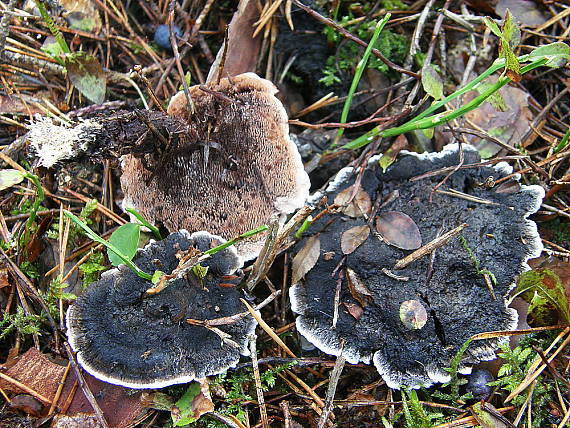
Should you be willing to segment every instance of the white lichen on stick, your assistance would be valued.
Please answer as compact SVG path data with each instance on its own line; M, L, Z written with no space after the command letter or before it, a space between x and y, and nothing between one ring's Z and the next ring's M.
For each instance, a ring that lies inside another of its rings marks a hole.
M38 159L38 165L49 168L63 160L74 158L86 150L90 142L95 141L95 135L93 130L101 128L101 124L90 120L86 120L74 125L65 124L59 125L54 124L52 120L44 117L32 122L29 126L29 130L27 138Z

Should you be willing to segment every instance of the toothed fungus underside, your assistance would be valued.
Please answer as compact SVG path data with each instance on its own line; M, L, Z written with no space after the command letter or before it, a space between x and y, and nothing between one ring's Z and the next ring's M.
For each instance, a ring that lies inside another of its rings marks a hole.
M172 152L139 159L129 155L123 158L121 183L125 196L123 207L133 207L150 221L162 223L172 232L182 229L193 231L205 230L228 239L269 222L273 215L287 214L302 206L307 198L310 184L295 144L290 140L286 113L281 103L275 96L277 90L272 83L252 73L246 73L209 85L205 90L197 85L189 89L196 111L191 114L186 107L186 97L182 91L174 96L167 112L175 117L187 119L189 126L188 133L191 144L177 148ZM264 235L262 234L237 244L238 251L247 259L256 258L263 244Z
M518 274L528 269L527 260L540 254L542 246L535 223L526 218L538 210L545 191L537 186L522 186L512 180L502 185L490 188L484 184L510 174L511 168L505 164L489 167L472 167L456 171L440 189L449 191L453 189L492 202L485 204L435 192L429 203L430 191L447 174L440 174L413 182L410 178L426 172L456 166L459 162L458 145L449 145L440 153L421 155L405 153L383 174L376 157L370 162L364 173L361 186L369 195L373 204L399 191L399 196L382 206L371 223L374 232L352 253L344 255L341 249L341 236L347 229L368 224L363 216L352 218L340 213L327 214L309 228L309 235L319 234L320 256L316 264L298 284L294 284L290 291L293 312L299 314L296 321L299 332L324 352L338 356L344 343L343 354L350 363L372 362L390 387L415 388L449 380L449 374L443 369L450 366L450 360L465 341L477 333L517 328L517 313L506 306L506 298ZM407 214L419 227L423 244L464 223L469 225L461 232L464 239L453 239L435 252L432 274L429 278L430 256L426 256L399 270L392 269L398 260L411 253L381 241L375 232L377 216L387 211L398 211ZM471 364L495 358L494 352L501 338L473 342L465 354L460 369L467 373ZM427 309L427 322L421 329L408 329L400 319L400 306L404 301L417 300ZM337 194L356 183L352 168L344 168L324 192L315 196L315 200L326 194L330 205ZM370 299L364 299L348 288L347 273L350 269L371 293ZM464 146L465 165L480 162L479 154L470 146ZM342 273L337 323L333 328L335 289ZM496 279L493 298L482 273L483 269L490 271ZM383 268L407 280L397 279L382 272ZM348 310L360 305L362 311ZM303 248L306 240L299 243L297 249Z

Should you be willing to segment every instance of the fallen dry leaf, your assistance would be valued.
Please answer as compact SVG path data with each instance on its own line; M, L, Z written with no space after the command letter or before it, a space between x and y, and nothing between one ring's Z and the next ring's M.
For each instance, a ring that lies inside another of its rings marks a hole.
M507 10L523 25L531 27L537 27L545 23L547 20L543 13L538 8L536 2L528 0L499 0L495 8L495 12L504 19Z
M129 389L103 382L84 372L85 380L103 412L108 423L111 428L123 428L129 426L142 414L146 411L141 402L141 392L134 393ZM53 400L66 367L53 362L35 348L30 348L26 353L20 356L14 364L4 371L5 374L30 388L48 399ZM79 387L73 394L76 378L73 369L67 377L58 405L60 407L72 400L66 412L67 416L73 416L78 414L91 415L94 411ZM0 388L7 392L20 394L24 392L18 387L7 381L0 379ZM58 427L87 427L91 425L65 425L64 423L73 424L73 418L65 418Z
M350 315L358 321L361 317L364 311L362 307L357 304L349 302L343 302L343 304L346 308Z
M365 242L368 237L370 233L370 228L366 225L362 225L360 226L356 226L349 229L344 232L341 237L341 246L342 252L346 255L350 254L356 250L361 244Z
M421 247L422 241L420 230L414 220L405 213L397 211L388 211L379 214L377 217L377 230L385 241L389 244L405 250L414 250Z
M508 194L512 194L516 193L520 191L521 187L519 183L515 181L510 180L500 184L500 185L495 188L495 192L497 193Z
M0 268L0 288L11 286L11 285L8 272L6 268L2 268L1 270Z
M193 382L190 384L187 390L171 409L171 417L175 426L183 426L196 421L204 414L208 413L214 410L214 406L210 394L208 381L204 378L199 381Z
M337 194L334 200L334 203L342 207L340 211L344 214L355 218L370 214L372 207L371 197L360 187L358 189L353 199L354 187L350 186Z
M411 330L420 329L426 324L428 315L426 310L424 306L417 300L408 300L403 302L400 306L400 310L399 312L401 321L407 328Z
M40 417L44 409L44 405L38 400L30 395L25 394L21 394L12 398L9 404L10 409L20 411L35 417Z
M234 76L242 73L255 71L262 39L260 35L253 38L254 27L253 25L259 18L259 12L256 1L250 0L240 0L238 8L229 25L228 32L228 38L229 42L225 62L223 66L223 77L230 76ZM210 82L217 78L218 73L224 48L222 47L219 51L215 61L211 68L206 81Z
M292 261L292 283L295 284L299 282L315 265L320 255L320 242L319 235L314 235L307 240L304 246L295 256Z
M346 268L347 280L348 288L353 298L359 302L362 307L366 307L368 303L372 301L372 294L361 279L358 276L355 271L349 268Z
M495 101L495 106L490 102L486 102L474 110L465 115L466 119L475 126L486 130L492 136L511 146L515 146L520 143L522 138L530 128L533 119L533 115L529 108L528 102L529 94L523 90L510 86L505 86L498 93L497 97L491 99ZM494 143L472 135L466 135L467 140L476 147L483 158L489 158L500 151L501 147ZM470 101L479 94L473 91L465 95L465 102Z

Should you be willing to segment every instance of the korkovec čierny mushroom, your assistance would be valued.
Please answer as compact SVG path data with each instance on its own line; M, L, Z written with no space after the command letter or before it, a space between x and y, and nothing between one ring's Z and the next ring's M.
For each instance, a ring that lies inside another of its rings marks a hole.
M195 107L194 111L188 110L185 94L181 92L173 96L167 114L147 111L113 112L105 116L96 116L72 126L54 125L46 119L31 124L27 137L39 165L50 168L59 162L79 159L116 158L122 155L122 170L121 183L124 195L123 207L135 209L151 223L162 223L171 233L183 229L191 231L207 231L228 240L270 221L273 215L284 217L303 205L309 194L310 183L296 146L290 138L287 115L282 104L275 96L277 89L272 83L252 73L244 73L212 83L191 87L189 91ZM263 245L264 233L237 243L238 252L247 260L257 257Z
M518 274L528 269L527 260L540 254L542 247L535 224L527 217L538 210L545 192L541 187L520 185L514 178L495 185L496 181L510 174L512 170L505 162L492 167L477 165L481 158L473 147L464 145L465 165L451 175L436 192L431 191L459 162L458 145L448 145L439 153L422 154L402 153L397 161L383 173L376 156L370 161L357 188L352 168L343 169L325 191L318 194L315 199L327 195L329 204L347 202L354 194L354 199L337 213L327 214L309 228L308 234L320 240L320 253L316 264L290 290L292 308L298 315L296 322L299 332L324 352L335 355L342 353L349 363L373 362L390 388L415 388L449 380L446 368L460 347L472 336L482 332L515 329L518 314L507 306L506 298ZM461 372L469 372L471 364L495 358L494 351L501 339L473 341L465 354L460 367ZM450 231L459 232L436 250L407 264L398 261ZM431 171L439 173L415 180L411 178ZM298 249L306 246L306 239L298 244Z
M107 382L133 388L160 388L220 373L237 364L241 355L248 355L249 336L255 331L256 321L249 315L239 318L236 322L218 325L213 328L187 323L188 319L203 321L226 317L247 311L239 299L244 296L231 282L242 263L234 247L230 246L200 264L209 269L203 278L191 271L179 276L158 293L150 295L146 292L151 284L123 265L104 273L100 281L93 284L69 309L67 315L67 328L69 341L81 365L94 376ZM191 235L183 230L172 234L162 241L152 242L139 252L134 261L142 269L148 272L159 270L170 274L178 265L180 256L193 248L203 251L225 241L221 238L201 232Z
M171 232L181 229L193 231L205 230L228 239L267 223L274 214L285 215L304 205L308 195L310 184L296 146L290 139L286 111L275 95L277 89L272 83L252 73L245 73L231 78L221 79L219 84L212 83L208 87L196 86L189 89L196 110L192 114L186 107L186 98L183 91L174 96L168 109L170 115L188 120L194 142L201 148L194 151L185 146L163 157L164 162L158 161L159 171L148 166L144 159L128 156L123 157L121 183L125 195L123 207L133 207L151 222L162 222ZM247 260L257 256L263 244L264 234L237 243L238 252Z

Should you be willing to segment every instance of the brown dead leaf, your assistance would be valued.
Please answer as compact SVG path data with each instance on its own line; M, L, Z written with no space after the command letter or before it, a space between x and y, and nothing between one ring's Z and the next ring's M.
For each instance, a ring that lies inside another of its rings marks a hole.
M28 414L35 417L40 417L44 409L44 405L38 400L30 395L25 394L21 394L12 398L9 404L10 409L20 411Z
M521 143L522 138L530 128L534 115L530 110L528 102L529 94L522 90L512 86L505 86L490 100L465 115L466 119L475 126L484 129L492 136L511 146ZM500 151L501 147L494 143L472 135L466 135L467 140L476 147L483 158L489 158ZM465 102L470 101L478 95L474 90L465 95Z
M319 235L314 235L307 240L304 246L295 256L292 261L292 283L295 284L301 279L314 267L320 256L320 240Z
M52 362L35 348L30 348L25 354L21 355L13 365L4 372L5 374L30 388L50 400L54 397L60 380L65 370L65 367ZM26 392L11 383L0 379L0 386L5 392L18 393L22 393Z
M260 48L261 46L262 36L253 37L254 28L254 24L259 18L259 11L257 7L257 3L253 0L240 0L238 8L229 25L228 34L228 46L223 70L219 70L224 49L223 44L218 53L215 61L211 67L207 78L207 82L212 82L216 80L219 72L221 72L223 77L230 76L234 76L242 73L255 71Z
M133 394L130 389L103 382L84 372L85 381L92 392L104 414L110 427L117 428L123 428L131 425L145 410L140 400L141 392ZM36 349L31 347L25 354L21 355L13 365L4 371L5 374L30 388L48 399L53 400L65 370L65 366L54 363ZM79 388L76 392L74 386L76 379L75 374L72 370L66 379L58 404L59 408L65 403L71 402L66 412L68 416L80 414L92 415L93 409ZM24 393L18 387L0 378L0 386L5 392L18 393ZM87 424L65 425L63 419L59 427L87 427L92 426ZM73 418L65 418L66 423L73 423Z
M1 270L0 268L0 288L8 287L11 286L11 285L8 272L6 268L2 268Z
M364 283L358 276L355 271L347 267L346 269L347 279L348 288L353 298L359 302L362 307L366 307L372 300L372 294Z
M195 418L198 419L204 414L214 411L214 405L210 393L209 388L209 384L206 378L199 381L200 385L200 393L195 396L192 402L192 408Z
M353 199L354 187L350 186L337 194L334 200L334 203L342 207L340 211L344 214L355 218L370 214L372 207L371 197L360 187L358 189Z
M516 193L520 191L521 187L519 183L513 180L512 180L507 181L502 183L494 189L496 193L509 194L511 194Z
M341 246L342 252L346 255L350 254L356 250L359 246L365 242L368 237L370 233L370 228L366 225L362 225L360 226L356 226L349 229L344 232L341 237Z
M343 302L343 304L346 308L350 315L358 321L361 317L364 311L362 307L357 304L350 302Z
M39 113L41 114L44 113L36 104L38 100L24 94L13 94L9 96L5 95L0 95L0 113L19 114L31 115Z
M411 217L404 213L399 211L386 211L378 215L376 224L377 230L385 241L389 244L405 250L414 250L420 248L422 243L421 233L417 225Z
M545 23L547 19L538 7L537 3L535 1L525 0L499 0L495 8L495 12L504 19L507 10L523 25L531 27L537 27Z

